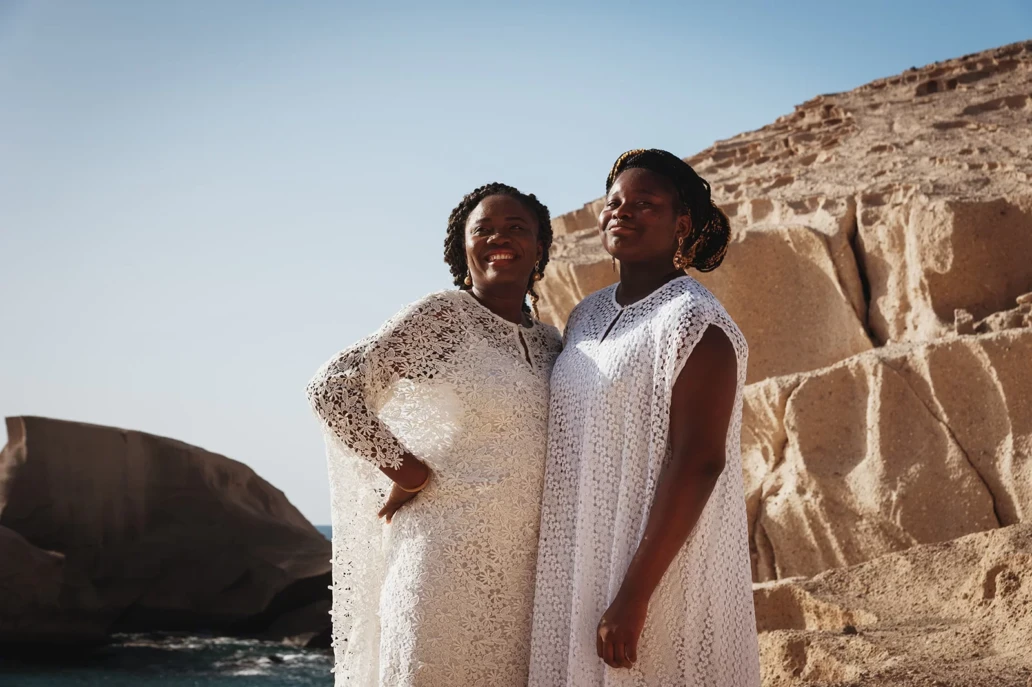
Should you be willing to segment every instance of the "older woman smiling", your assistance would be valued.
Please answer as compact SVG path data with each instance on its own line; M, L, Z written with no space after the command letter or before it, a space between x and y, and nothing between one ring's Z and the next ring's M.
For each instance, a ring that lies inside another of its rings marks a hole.
M427 685L526 685L539 511L546 445L550 370L561 346L558 331L533 319L525 303L547 262L551 238L549 212L535 197L501 184L488 184L467 195L451 214L444 254L459 289L432 294L404 309L373 335L331 359L308 386L308 396L326 431L333 505L334 569L334 641L338 684L410 686Z

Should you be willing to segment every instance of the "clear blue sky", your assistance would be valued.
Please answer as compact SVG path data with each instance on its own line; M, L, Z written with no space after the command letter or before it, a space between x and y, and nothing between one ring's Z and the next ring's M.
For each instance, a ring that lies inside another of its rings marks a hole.
M764 125L816 94L844 90L915 66L1032 37L1032 4L1028 0L908 2L523 3L506 9L490 3L348 3L342 2L0 0L0 414L33 414L120 426L174 437L244 461L281 489L316 524L330 520L321 438L303 396L303 385L326 357L364 336L405 303L450 284L441 250L447 214L466 191L494 179L533 191L558 215L602 194L604 176L616 155L630 147L662 147L687 156L722 138Z

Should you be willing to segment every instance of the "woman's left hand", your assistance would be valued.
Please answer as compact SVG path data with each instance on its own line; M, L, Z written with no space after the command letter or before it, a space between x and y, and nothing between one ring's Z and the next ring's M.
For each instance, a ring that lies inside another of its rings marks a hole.
M637 648L639 639L644 627L648 608L648 599L642 600L619 593L602 617L597 627L597 654L606 664L614 668L630 668L637 661Z

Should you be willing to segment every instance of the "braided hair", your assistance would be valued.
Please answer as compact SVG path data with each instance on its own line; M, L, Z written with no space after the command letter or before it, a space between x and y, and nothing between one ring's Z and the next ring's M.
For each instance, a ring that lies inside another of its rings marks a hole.
M521 193L518 189L501 183L494 182L482 186L467 194L450 213L446 237L444 243L444 261L448 264L455 285L464 290L472 288L464 283L469 273L465 249L465 233L466 223L471 213L484 198L494 195L503 195L511 197L519 201L533 213L538 223L538 240L543 246L542 256L538 264L538 273L543 274L549 259L549 251L553 237L549 211L534 195ZM528 291L535 306L539 297L534 288L535 278L533 273L528 283ZM524 310L530 311L525 303Z
M609 192L619 174L628 169L641 168L657 173L674 183L680 202L679 214L689 214L692 230L687 242L691 259L689 266L703 272L711 271L720 265L726 253L730 239L730 223L725 213L712 202L710 184L697 174L689 164L671 153L656 149L635 149L622 154L613 165L606 182L606 192Z

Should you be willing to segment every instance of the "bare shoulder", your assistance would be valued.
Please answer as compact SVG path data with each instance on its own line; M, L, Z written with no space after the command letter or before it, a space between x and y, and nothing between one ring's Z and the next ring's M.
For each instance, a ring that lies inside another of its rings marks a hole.
M725 331L718 324L708 324L701 338L692 353L689 363L693 357L701 364L720 369L729 369L734 370L737 364L737 356L735 347Z

